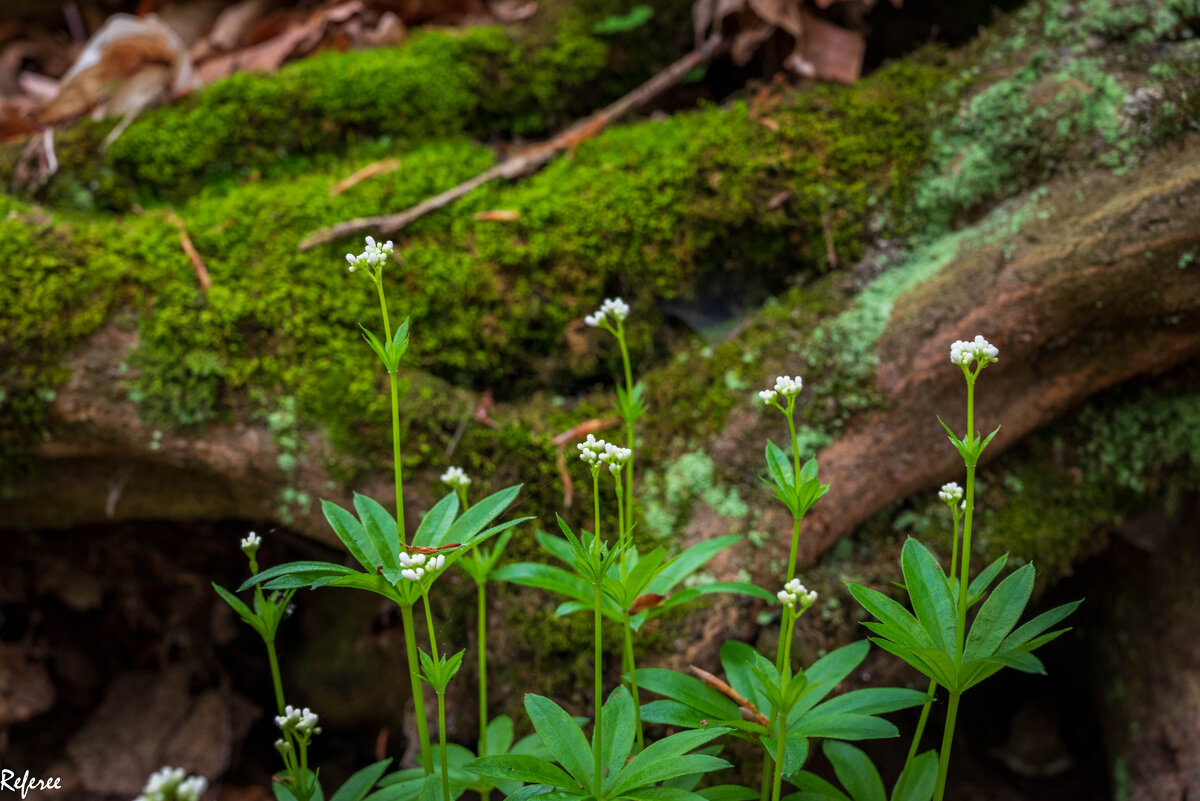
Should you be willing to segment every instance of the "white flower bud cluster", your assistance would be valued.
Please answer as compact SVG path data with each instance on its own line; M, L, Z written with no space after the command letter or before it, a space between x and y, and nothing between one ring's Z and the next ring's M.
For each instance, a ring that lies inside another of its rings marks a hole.
M471 479L461 467L451 466L441 475L440 480L452 489L456 491L467 489L471 483Z
M764 404L769 405L777 400L777 397L782 396L785 400L795 396L802 390L803 382L801 376L777 376L773 390L769 389L758 392L758 397Z
M373 268L386 262L389 256L393 251L393 241L388 241L379 245L372 236L366 236L365 241L366 245L363 252L359 254L346 254L346 259L349 264L349 272L353 272L359 267Z
M142 792L134 801L198 801L207 788L207 780L199 776L187 776L183 768L163 767L150 776Z
M318 726L318 716L308 708L298 709L293 706L289 705L285 708L285 714L274 717L279 728L285 731L293 729L300 735L318 734L321 730Z
M605 300L597 311L590 315L585 316L584 321L589 327L597 327L609 321L610 316L614 322L621 322L626 319L631 308L622 298L610 298Z
M409 581L418 582L422 580L427 573L433 573L443 568L445 564L445 556L440 554L428 557L421 553L410 554L402 551L399 555L399 562L402 568L401 576Z
M952 506L963 500L963 489L955 482L949 482L941 487L938 496L941 501Z
M783 589L777 593L777 597L784 606L795 609L798 603L802 612L814 603L818 596L817 591L810 591L797 579L792 579L785 584Z
M594 435L589 434L584 442L577 444L577 448L580 452L580 459L596 468L601 464L607 464L612 473L616 475L632 455L632 450L601 440L596 440Z
M969 366L973 360L978 359L982 367L998 360L998 349L990 343L981 335L977 335L973 341L960 340L955 342L951 345L951 363L965 367Z
M240 545L241 550L248 555L254 555L260 547L262 540L260 535L252 530L246 537L241 540Z

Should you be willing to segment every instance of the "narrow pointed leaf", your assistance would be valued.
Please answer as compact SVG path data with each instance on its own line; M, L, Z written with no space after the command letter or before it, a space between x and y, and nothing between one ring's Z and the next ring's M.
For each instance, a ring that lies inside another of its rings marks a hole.
M832 765L839 780L855 801L887 801L886 795L881 777L871 761L862 750L845 743L831 740L823 743L822 750Z
M382 566L384 576L393 584L400 579L400 568L398 560L399 546L398 527L395 519L379 502L355 492L354 497L354 505L366 535L379 559L378 565Z
M559 706L549 699L528 692L525 697L525 708L544 745L569 774L582 786L589 789L594 786L592 752L579 724Z
M366 571L373 574L382 563L374 545L368 537L362 525L349 511L328 500L322 500L321 504L324 515L331 527L350 552Z
M970 629L963 654L964 661L988 657L997 651L1000 645L1013 629L1022 614L1032 592L1035 575L1033 564L1026 564L1004 579L983 603Z
M459 508L459 499L457 493L452 492L447 495L425 514L411 540L411 544L419 546L432 547L443 543L452 541L446 535L453 523Z
M918 619L936 648L949 652L955 647L956 608L950 592L945 574L931 553L918 541L911 537L906 540L902 553L901 563L905 581L912 605Z

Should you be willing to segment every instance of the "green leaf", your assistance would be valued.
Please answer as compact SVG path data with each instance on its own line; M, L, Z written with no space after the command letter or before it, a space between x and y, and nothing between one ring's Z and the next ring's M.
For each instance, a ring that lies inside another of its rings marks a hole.
M823 743L823 752L832 765L839 780L855 801L888 801L881 777L871 761L863 751L851 745L832 740Z
M697 790L696 793L708 801L752 801L759 798L759 793L752 789L741 785L719 785Z
M888 639L877 637L870 640L876 645L901 659L923 674L933 679L944 686L952 686L955 682L952 674L947 674L938 667L920 656L912 649Z
M398 560L399 548L399 539L397 522L387 510L375 500L355 492L354 497L354 505L366 535L374 551L379 557L378 565L382 565L384 577L393 584L400 580L400 568Z
M716 727L700 730L691 730L677 733L652 743L630 761L617 776L614 786L606 793L611 796L623 795L630 790L660 781L695 772L708 772L730 767L730 763L721 758L704 754L685 754L690 751L729 731L726 727Z
M808 685L789 714L789 724L794 723L802 715L811 709L831 692L864 660L869 650L869 644L865 641L859 641L837 649L818 660L804 672L808 681Z
M394 371L399 364L409 345L409 337L410 321L407 317L397 328L394 333L391 341L389 349L392 360L391 369Z
M313 561L298 561L275 566L259 573L248 579L238 588L238 592L248 589L259 583L265 584L278 578L292 576L310 576L317 577L331 574L348 575L361 574L359 570L346 566L327 562ZM307 578L303 583L295 586L308 586Z
M536 532L535 537L542 548L556 558L565 563L571 563L573 556L573 551L570 543L564 538L552 535L547 532L540 530Z
M802 768L808 756L809 750L809 742L807 737L793 732L789 732L784 747L784 755L782 767L783 775L789 776ZM778 751L778 737L760 737L760 741L773 763Z
M359 326L367 343L380 359L387 370L392 371L394 367L389 359L385 348L376 336L368 329L360 323Z
M452 492L447 495L425 514L411 540L412 545L431 547L450 541L446 535L452 525L459 508L459 499L457 493Z
M789 777L789 781L800 789L800 793L794 793L784 797L782 801L854 801L852 799L831 783L808 771L801 771Z
M1009 635L1005 639L998 649L1002 651L1022 647L1047 629L1061 621L1075 611L1082 602L1082 600L1061 605L1039 615L1020 626ZM1024 650L1032 650L1031 647Z
M1034 655L1022 650L1011 650L991 655L988 660L1016 669L1023 672L1042 675L1046 674L1044 666L1040 660Z
M905 582L916 616L936 648L951 653L955 647L957 612L944 571L927 548L911 536L906 541L902 551L901 564Z
M772 441L768 440L765 449L765 458L769 475L779 487L790 489L795 486L795 475L791 456L787 454L777 445Z
M722 645L720 656L728 684L746 699L752 702L760 712L767 713L766 697L759 689L751 667L759 657L758 653L750 644L730 639ZM740 713L734 713L735 717Z
M360 522L347 510L328 500L322 500L321 504L324 515L330 526L350 552L369 574L375 574L377 569L382 563L380 557Z
M525 696L525 706L527 713L546 748L580 786L588 790L594 787L592 754L588 742L579 726L572 717L551 700L528 692Z
M594 599L594 588L578 576L560 568L545 564L524 562L508 564L497 569L493 575L496 579L524 586L528 586L546 590L560 594L587 604L590 609Z
M888 687L856 689L839 695L819 705L814 711L823 715L849 713L871 715L890 712L921 705L930 700L930 696L925 692L912 689Z
M963 654L963 661L989 657L995 652L1017 623L1031 595L1034 583L1035 570L1032 564L1026 564L1004 579L984 602L970 628Z
M849 591L858 603L899 635L891 637L909 648L932 646L930 638L918 621L910 612L893 599L875 590L855 584L847 584Z
M719 552L741 540L738 535L726 535L701 542L685 550L672 560L667 565L647 588L648 592L667 594L677 585L705 564Z
M634 5L625 15L611 15L592 25L592 32L598 35L609 35L626 32L642 26L652 18L654 13L652 7L644 4ZM618 392L624 392L620 388Z
M219 596L249 625L262 635L264 633L262 620L242 601L227 590L213 582L212 586Z
M510 750L514 737L514 726L511 718L506 715L500 715L489 720L486 735L486 749L481 746L480 750L488 754L495 755L506 753Z
M331 797L329 801L362 801L386 770L392 761L391 757L365 767L353 774Z
M903 770L894 790L891 801L931 801L936 787L938 767L938 753L933 749L919 755Z
M978 602L983 596L987 589L1006 564L1009 554L1004 554L988 565L968 586L968 608Z
M634 704L628 690L623 686L618 686L610 695L602 710L604 722L601 752L605 780L602 784L611 785L626 762L633 748L636 731L636 720Z
M633 801L703 801L703 797L692 791L671 786L645 786L628 791L622 796Z
M871 715L851 714L819 715L815 714L804 718L797 724L789 728L790 732L813 738L835 738L843 740L883 739L898 736L898 730L895 725L884 719Z
M520 492L521 485L515 485L495 493L474 504L455 521L442 541L433 541L432 545L440 545L450 542L466 542L470 540L510 506Z
M642 689L650 691L682 703L696 710L705 717L719 719L732 719L740 716L737 704L722 693L694 677L671 670L656 668L645 668L638 671L639 684Z
M573 791L577 791L581 789L576 781L560 768L543 759L523 754L501 754L482 757L465 764L465 769L482 777L498 780L505 780L547 785Z

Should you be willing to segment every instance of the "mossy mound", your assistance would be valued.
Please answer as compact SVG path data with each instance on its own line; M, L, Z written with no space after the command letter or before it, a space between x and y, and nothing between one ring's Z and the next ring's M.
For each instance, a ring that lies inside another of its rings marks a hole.
M621 2L597 0L581 4L549 2L531 19L512 28L486 27L416 31L402 46L354 52L330 52L290 64L275 73L237 73L171 105L146 112L121 135L104 156L98 146L115 121L84 122L57 134L56 149L63 168L43 194L55 204L123 211L134 205L186 198L201 185L295 170L315 154L337 152L355 143L388 137L407 142L470 136L484 141L544 135L630 89L680 53L679 18L684 2L669 2L643 26L611 35L596 34L597 25L624 6ZM9 174L22 146L0 147L0 171Z

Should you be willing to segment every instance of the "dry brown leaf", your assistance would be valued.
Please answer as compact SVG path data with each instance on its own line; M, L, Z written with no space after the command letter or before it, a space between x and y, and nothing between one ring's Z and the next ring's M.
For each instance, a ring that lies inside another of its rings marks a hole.
M779 123L770 117L763 117L757 120L762 125L772 131L777 133L780 129Z
M365 6L361 0L349 0L340 4L322 9L302 19L288 23L279 34L247 48L215 57L199 65L198 70L201 80L207 83L237 71L274 71L287 60L307 54L317 48L325 37L328 25L343 23L355 15L365 13ZM257 29L249 34L252 39L257 33ZM260 27L269 21L264 20Z
M536 12L538 7L536 0L488 0L488 11L500 22L508 24L521 21L533 16Z
M215 20L207 37L207 43L217 51L228 51L236 49L249 41L249 33L253 25L275 5L275 0L242 0L225 8Z
M797 49L787 61L788 68L803 76L850 84L860 76L865 47L865 41L861 32L842 28L804 11L804 35L797 43Z
M490 415L490 411L494 406L494 398L492 390L489 388L484 390L473 412L473 419L492 428L499 428L500 424L495 421Z
M478 212L474 215L474 219L480 221L505 222L512 222L520 219L520 213L515 210L498 209Z
M330 195L337 196L365 180L385 174L391 173L400 168L400 162L397 158L391 157L370 164L358 170L349 176L339 181L331 188Z
M628 612L632 615L644 610L656 607L663 603L667 597L666 595L657 593L649 593L638 596Z
M798 38L803 34L804 24L801 17L799 0L748 0L748 5L757 17L772 26L783 30Z
M195 87L195 80L190 59L179 38L157 16L151 15L141 19L125 14L118 14L109 18L91 39L74 64L63 77L59 92L35 117L41 125L57 125L91 112L99 116L116 113L134 113L168 93L178 93Z

